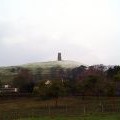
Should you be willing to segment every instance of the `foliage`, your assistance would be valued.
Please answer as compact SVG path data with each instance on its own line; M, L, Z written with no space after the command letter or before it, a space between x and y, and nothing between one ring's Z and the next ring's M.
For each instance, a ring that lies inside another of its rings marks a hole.
M30 70L25 69L21 69L17 76L14 78L13 82L13 86L19 88L19 91L22 92L32 92L33 91L34 83L32 75L29 71Z
M50 82L49 84L44 84L47 82L44 80L40 82L38 88L37 86L34 90L34 92L37 92L41 97L41 98L45 99L56 98L56 99L61 96L64 96L66 92L66 90L63 82L61 81L55 81L55 80Z
M9 75L7 72L6 75L6 79L10 79L9 80L14 78L13 82L12 82L14 87L18 87L20 90L20 92L32 92L34 87L34 92L35 92L41 96L43 98L57 98L57 96L61 96L65 94L70 95L93 95L100 96L104 95L109 96L120 95L120 66L116 65L117 66L105 66L101 64L100 65L84 66L82 65L78 67L74 68L69 68L65 69L62 67L58 65L50 66L49 71L46 67L46 71L43 72L43 71L42 67L37 66L37 68L32 71L33 74L33 76L29 70L21 68L13 68L9 69ZM46 85L44 84L46 79L52 80L52 81L50 85ZM3 78L1 75L1 79L3 83ZM10 77L10 72L11 74L12 72L12 77ZM4 78L5 80L5 75Z
M114 75L114 79L116 82L120 82L120 73L118 73Z
M0 89L2 87L2 83L0 79Z
M105 96L112 96L117 94L120 90L118 89L120 86L120 68L119 66L115 66L107 69L107 67L101 64L100 65L96 65L90 66L89 67L83 66L77 67L71 70L64 71L61 69L58 70L56 74L58 77L56 78L60 78L63 82L58 81L60 80L52 81L52 84L46 86L42 80L40 84L39 85L39 93L43 98L43 96L46 98L56 98L59 96L60 96L65 93L68 95L83 95L81 96L88 95ZM51 75L55 75L54 74L56 70L52 68L52 72ZM111 74L109 73L113 72L112 75L112 77L110 77ZM60 72L61 71L63 72Z
M120 77L120 68L119 66L115 66L111 68L107 69L107 67L103 65L95 65L91 66L87 67L89 68L81 66L74 69L73 69L72 73L73 77L73 82L71 79L72 83L71 81L71 86L68 86L74 89L72 89L72 93L74 91L75 94L80 95L91 95L104 96L102 95L111 96L116 95L116 93L120 92L120 90L117 88L120 88L120 83L119 85ZM111 71L113 72L111 78L110 75Z
M38 67L40 68L36 68L36 73L34 73L34 78L36 81L37 82L40 80L42 80L42 68Z
M120 66L113 66L109 67L109 69L107 71L107 77L113 79L115 75L119 73L120 71Z

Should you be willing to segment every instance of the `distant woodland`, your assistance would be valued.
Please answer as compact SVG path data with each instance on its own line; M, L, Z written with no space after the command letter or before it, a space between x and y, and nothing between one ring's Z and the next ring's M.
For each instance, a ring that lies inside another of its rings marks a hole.
M71 95L78 96L120 96L120 66L105 66L101 64L100 65L86 66L81 65L81 66L71 69L65 69L58 66L59 67L55 67L51 68L49 73L43 74L42 73L42 69L40 68L36 69L36 71L35 72L28 70L30 69L22 68L14 68L10 69L10 72L15 74L11 74L12 78L13 79L7 83L14 87L17 87L21 93L33 93L38 95L42 97L40 98L47 98L63 96L67 96ZM2 80L3 76L1 72L0 77L0 83L1 89L4 84L8 84L6 83L8 82L5 83ZM10 77L6 78L7 79Z

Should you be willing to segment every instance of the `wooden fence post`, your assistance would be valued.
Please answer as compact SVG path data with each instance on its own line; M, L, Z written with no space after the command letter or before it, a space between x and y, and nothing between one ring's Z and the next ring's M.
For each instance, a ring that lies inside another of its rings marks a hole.
M102 103L101 106L101 112L104 112L104 108Z
M68 110L67 109L67 104L65 110L66 110L66 114Z
M85 116L86 113L86 106L84 104L83 110Z
M49 105L48 108L48 114L51 115L51 109Z

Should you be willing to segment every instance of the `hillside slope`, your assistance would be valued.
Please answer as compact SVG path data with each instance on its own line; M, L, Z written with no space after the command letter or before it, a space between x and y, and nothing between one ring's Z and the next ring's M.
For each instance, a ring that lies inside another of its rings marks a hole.
M25 64L17 66L1 67L0 70L0 80L5 83L10 82L14 79L14 75L15 77L23 67L24 68L30 70L34 77L36 81L43 79L59 79L60 77L61 72L66 72L69 68L69 70L79 66L84 65L84 64L74 61L67 60L63 60L61 61L52 61L44 62L40 62Z
M22 67L31 68L36 68L40 67L44 69L45 68L57 67L58 66L64 68L73 68L77 67L84 64L82 64L82 63L74 61L67 60L64 60L60 61L53 61L43 62L39 62L27 64L22 65Z

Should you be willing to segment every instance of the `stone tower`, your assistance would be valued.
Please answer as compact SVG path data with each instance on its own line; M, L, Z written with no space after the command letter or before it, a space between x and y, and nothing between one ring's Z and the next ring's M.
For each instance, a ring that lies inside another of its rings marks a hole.
M60 51L58 54L58 61L61 61L62 60Z

